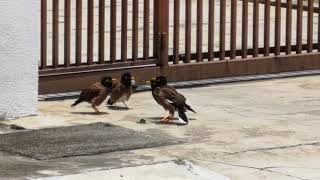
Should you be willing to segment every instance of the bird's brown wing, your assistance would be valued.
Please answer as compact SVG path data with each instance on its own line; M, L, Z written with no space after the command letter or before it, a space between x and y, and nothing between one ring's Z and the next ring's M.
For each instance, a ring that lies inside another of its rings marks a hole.
M108 93L107 89L101 89L98 95L92 99L91 104L97 106L101 105L102 102L105 101L105 100L107 97L109 93Z
M132 87L128 88L123 85L121 84L119 85L115 88L112 90L111 98L110 96L109 102L112 104L120 100L123 101L128 100L130 97L132 92L132 88L130 88ZM126 99L121 99L124 98Z
M161 89L162 88L157 87L159 88L154 89L152 92L152 94L156 102L163 107L163 108L171 113L174 113L175 108L174 107L174 106L169 103L165 97L165 95Z
M86 88L82 90L81 95L80 93L80 98L78 98L84 101L91 102L93 98L97 97L101 91L102 90L105 88L99 83L95 83Z
M185 105L186 98L175 90L174 88L167 86L163 87L161 89L162 97L163 95L165 99L176 106L182 107L186 106Z

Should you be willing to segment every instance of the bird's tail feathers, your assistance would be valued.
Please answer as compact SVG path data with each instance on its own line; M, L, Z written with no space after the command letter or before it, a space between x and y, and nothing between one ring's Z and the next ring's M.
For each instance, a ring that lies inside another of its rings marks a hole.
M196 113L196 111L191 108L192 107L186 104L185 106L187 110L192 111L190 112Z
M70 106L73 107L77 105L83 101L80 99L77 100Z
M184 122L188 124L188 119L185 113L185 109L183 108L178 108L178 112L179 118L181 118Z

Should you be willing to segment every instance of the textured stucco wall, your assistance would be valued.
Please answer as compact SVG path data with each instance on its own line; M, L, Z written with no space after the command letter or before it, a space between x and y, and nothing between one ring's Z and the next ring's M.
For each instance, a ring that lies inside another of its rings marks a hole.
M31 115L36 113L37 107L38 77L39 41L39 37L40 17L39 13L40 5L40 0L0 0L0 119L5 119L14 118Z

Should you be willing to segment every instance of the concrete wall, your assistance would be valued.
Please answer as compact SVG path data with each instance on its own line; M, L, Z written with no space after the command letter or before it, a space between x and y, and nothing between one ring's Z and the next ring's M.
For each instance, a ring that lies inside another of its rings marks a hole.
M37 107L38 79L38 66L40 38L39 30L40 26L40 0L1 0L0 3L0 119L5 119L14 118L31 115L36 113Z

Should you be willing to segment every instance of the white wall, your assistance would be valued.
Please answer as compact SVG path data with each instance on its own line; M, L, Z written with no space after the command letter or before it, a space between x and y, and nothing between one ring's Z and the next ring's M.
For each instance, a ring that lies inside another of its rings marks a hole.
M39 30L40 26L40 0L0 0L0 119L4 119L15 118L35 114L37 109L38 77L38 66L40 38Z

